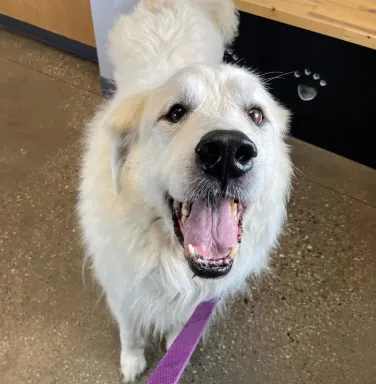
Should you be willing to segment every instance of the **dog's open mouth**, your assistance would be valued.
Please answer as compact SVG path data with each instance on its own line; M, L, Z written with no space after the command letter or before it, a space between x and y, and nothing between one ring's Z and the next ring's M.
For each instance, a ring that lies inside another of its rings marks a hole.
M169 198L172 213L172 217L174 225L175 233L184 248L184 254L194 275L204 278L218 278L224 276L231 270L242 236L242 218L245 208L242 204L233 199L219 199L216 201L210 201L203 199L197 199L193 203L181 202Z

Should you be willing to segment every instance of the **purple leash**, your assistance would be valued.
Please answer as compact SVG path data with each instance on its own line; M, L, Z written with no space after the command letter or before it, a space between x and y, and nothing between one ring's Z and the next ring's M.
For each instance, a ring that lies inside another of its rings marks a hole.
M162 359L146 383L147 384L177 384L179 381L190 359L197 346L210 318L213 311L219 299L200 303L197 307L184 327Z

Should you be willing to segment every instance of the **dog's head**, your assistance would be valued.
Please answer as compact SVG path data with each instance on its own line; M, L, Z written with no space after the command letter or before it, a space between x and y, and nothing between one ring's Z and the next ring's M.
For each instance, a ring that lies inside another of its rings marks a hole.
M141 198L161 217L180 242L190 267L196 275L205 278L214 278L224 276L230 271L243 235L243 224L249 207L259 203L266 194L272 199L278 185L276 181L281 164L289 163L283 137L287 130L289 114L269 94L257 76L243 69L227 65L221 65L216 68L200 66L185 69L174 76L165 84L153 92L136 95L124 100L112 116L109 124L111 145L114 188L121 194L125 168L138 176L134 181L139 183L143 191Z

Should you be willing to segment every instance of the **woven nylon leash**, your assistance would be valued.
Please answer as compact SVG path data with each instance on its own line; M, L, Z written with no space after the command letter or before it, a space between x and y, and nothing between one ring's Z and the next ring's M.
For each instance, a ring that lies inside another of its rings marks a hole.
M177 384L181 377L192 355L195 350L206 327L213 311L219 299L214 300L200 303L197 307L184 327L171 346L150 377L146 384Z

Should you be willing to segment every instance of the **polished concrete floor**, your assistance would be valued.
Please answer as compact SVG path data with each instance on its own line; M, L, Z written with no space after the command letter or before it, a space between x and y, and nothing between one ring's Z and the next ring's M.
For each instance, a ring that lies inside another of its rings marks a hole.
M121 381L119 370L119 344L116 329L100 297L88 279L83 283L81 266L82 254L74 211L76 197L77 175L83 126L101 101L97 66L40 44L0 29L0 340L0 382L4 384L81 384L86 383L115 384ZM206 346L197 349L181 383L318 384L370 384L376 382L376 171L298 141L291 139L296 175L293 194L289 209L289 221L281 241L281 246L272 259L273 273L249 283L253 292L253 300L236 298L224 321L216 325ZM163 352L154 343L148 351L149 366L154 367Z

